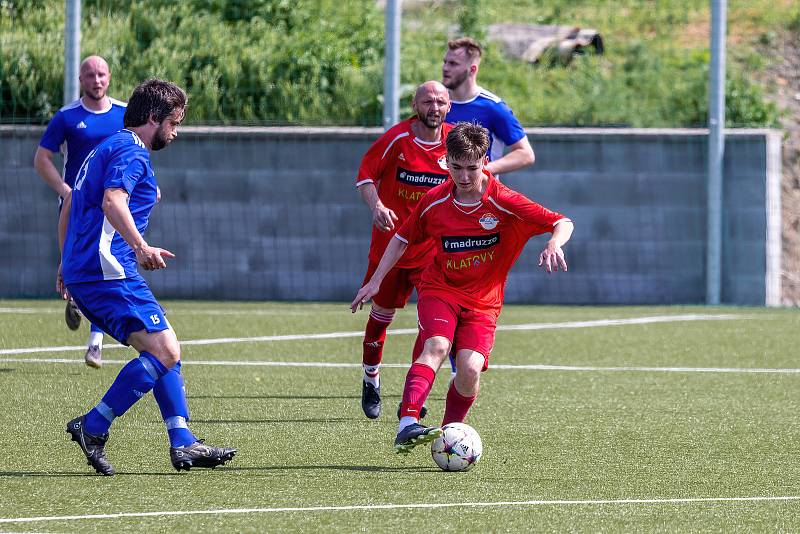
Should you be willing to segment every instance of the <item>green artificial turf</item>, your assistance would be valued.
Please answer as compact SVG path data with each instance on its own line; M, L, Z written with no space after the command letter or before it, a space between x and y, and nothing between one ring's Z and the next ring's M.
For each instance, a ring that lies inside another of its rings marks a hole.
M715 307L505 307L500 324L558 323L675 315L727 315L730 319L498 331L492 364L565 366L558 369L491 368L482 376L482 391L467 420L482 436L485 457L468 473L439 472L425 446L402 458L392 448L405 368L387 367L382 370L384 414L376 421L365 420L360 408L360 337L222 342L182 347L192 431L210 443L236 447L239 452L230 464L211 471L175 472L169 463L168 442L156 404L149 394L113 425L107 451L119 474L110 478L95 476L63 429L68 420L92 408L112 382L122 363L135 355L131 349L104 349L105 366L97 372L82 365L82 349L19 354L14 349L82 346L89 328L67 331L60 302L0 300L0 531L94 532L147 531L281 531L380 532L417 530L478 532L499 531L794 531L800 529L800 500L720 500L725 498L800 497L799 437L800 379L798 356L798 311ZM346 304L166 302L170 320L182 341L209 339L361 331L368 313L349 314ZM414 335L402 334L387 337L384 363L407 365ZM440 371L429 400L429 422L440 423L449 373ZM414 306L398 314L393 329L414 328ZM204 513L101 518L65 517L187 511ZM65 518L21 523L6 520L45 516ZM296 366L300 362L356 365L348 367ZM788 371L744 373L738 369L783 369ZM468 506L424 507L472 502ZM289 366L267 365L263 362L286 362Z

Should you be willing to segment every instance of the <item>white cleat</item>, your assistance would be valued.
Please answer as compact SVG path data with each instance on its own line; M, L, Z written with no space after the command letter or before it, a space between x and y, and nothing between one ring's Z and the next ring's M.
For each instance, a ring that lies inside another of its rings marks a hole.
M92 345L87 348L85 355L85 361L86 365L93 368L98 369L102 366L102 356L101 349L99 345Z

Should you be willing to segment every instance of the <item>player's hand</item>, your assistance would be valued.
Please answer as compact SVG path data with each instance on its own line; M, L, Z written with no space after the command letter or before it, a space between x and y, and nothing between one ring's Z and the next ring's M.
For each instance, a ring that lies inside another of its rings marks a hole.
M557 271L560 269L566 272L568 270L563 251L561 247L550 241L540 255L538 265L543 267L549 273Z
M373 210L373 223L375 227L382 231L392 231L395 227L395 223L399 220L393 210L387 208L380 203L378 203Z
M166 268L166 263L164 258L175 258L174 254L168 250L143 244L141 247L135 249L136 258L139 265L146 270L156 270Z
M62 274L62 266L60 262L57 271L56 288L55 286L56 291L61 297L64 301L69 299L69 293L66 286L63 281Z
M354 313L358 310L363 308L363 305L366 303L378 292L379 284L373 284L371 280L364 286L360 288L355 298L351 304L351 312Z

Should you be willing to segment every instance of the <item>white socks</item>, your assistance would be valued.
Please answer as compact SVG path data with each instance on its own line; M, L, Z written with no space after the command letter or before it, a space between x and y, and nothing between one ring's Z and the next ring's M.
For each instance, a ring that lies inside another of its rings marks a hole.
M364 372L364 381L376 387L380 387L380 377L379 372L380 364L372 366L366 364L362 364Z
M398 433L407 427L420 421L417 418L412 416L405 416L400 419L398 429Z
M91 331L87 343L88 348L92 346L97 346L102 350L103 342L103 338L104 336L102 332L95 332Z

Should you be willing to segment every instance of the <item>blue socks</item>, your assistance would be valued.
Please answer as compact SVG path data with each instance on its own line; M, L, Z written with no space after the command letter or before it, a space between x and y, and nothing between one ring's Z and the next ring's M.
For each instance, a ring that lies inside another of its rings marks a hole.
M189 412L185 394L184 382L181 373L181 362L179 362L157 381L153 389L153 394L157 402L167 429L171 447L183 447L195 443L197 439L188 427Z
M450 359L452 373L456 373L456 362L454 353L451 351L449 355L449 359Z
M158 379L164 376L169 370L150 353L142 352L139 357L128 362L122 369L98 405L85 415L85 428L88 433L95 435L106 434L114 418L123 415L129 408L154 387Z

